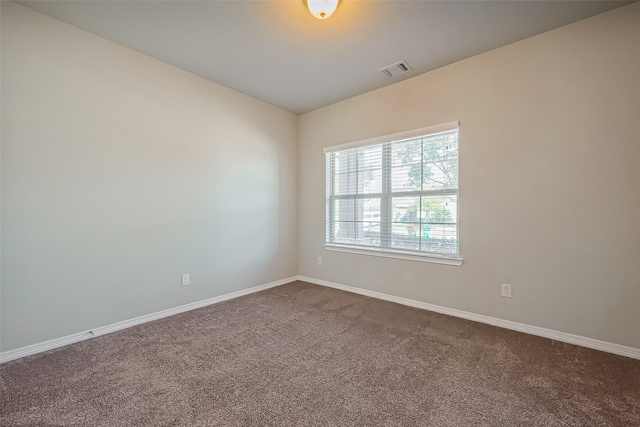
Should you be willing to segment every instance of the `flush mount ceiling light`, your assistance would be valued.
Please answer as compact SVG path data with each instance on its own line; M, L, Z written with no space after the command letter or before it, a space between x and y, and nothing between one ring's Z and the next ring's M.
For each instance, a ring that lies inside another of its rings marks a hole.
M340 0L305 0L306 3L309 10L313 16L319 19L326 19L332 15L335 11Z

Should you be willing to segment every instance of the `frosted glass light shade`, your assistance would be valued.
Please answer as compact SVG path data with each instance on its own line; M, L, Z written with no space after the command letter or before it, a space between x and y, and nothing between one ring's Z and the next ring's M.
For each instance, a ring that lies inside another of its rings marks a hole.
M319 19L326 19L332 15L335 11L337 7L339 0L306 0L307 6L313 16Z

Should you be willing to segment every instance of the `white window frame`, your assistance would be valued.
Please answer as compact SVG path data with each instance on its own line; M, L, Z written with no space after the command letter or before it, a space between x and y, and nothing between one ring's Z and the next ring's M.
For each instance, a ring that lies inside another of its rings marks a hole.
M385 247L375 247L344 244L329 241L331 223L330 218L332 210L331 206L334 200L356 198L362 196L337 196L333 194L333 175L328 172L326 179L325 238L325 250L408 260L460 266L463 261L460 254L460 219L456 211L456 225L458 254L454 256L426 252L406 251ZM324 155L344 150L382 144L459 129L460 122L456 121L407 131L328 147L323 148ZM459 212L459 182L458 186L454 189L437 192L429 191L422 191L408 192L412 195L445 194L456 195L457 199L456 208ZM372 197L391 198L393 194L387 189L383 189L381 194L371 194ZM327 165L327 171L332 171L333 166ZM460 162L458 150L458 171Z

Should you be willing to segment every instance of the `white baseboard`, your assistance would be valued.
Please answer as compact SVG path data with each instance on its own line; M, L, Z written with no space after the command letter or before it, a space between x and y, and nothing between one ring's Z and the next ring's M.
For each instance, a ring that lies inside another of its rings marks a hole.
M341 290L409 306L517 331L550 339L640 360L640 349L607 342L553 330L486 316L377 292L299 275L269 283L184 305L97 328L90 330L0 353L0 364L23 357L39 353L85 340L180 313L196 309L292 282L297 280Z
M436 305L350 286L299 275L296 279L302 281L328 287L413 307L474 321L521 332L546 338L627 357L640 360L640 349L557 331L501 319Z
M78 342L124 329L134 326L203 307L282 285L297 280L297 276L284 279L211 298L183 305L112 324L96 328L90 330L47 341L0 353L0 364L23 357L39 353Z

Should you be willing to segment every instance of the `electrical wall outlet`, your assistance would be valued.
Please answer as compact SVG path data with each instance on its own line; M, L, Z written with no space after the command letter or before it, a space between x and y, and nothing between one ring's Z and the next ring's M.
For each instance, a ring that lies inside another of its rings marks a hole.
M501 295L502 297L511 298L512 296L512 285L508 284L502 284L501 287Z
M186 286L190 284L190 274L182 274L181 279L181 286Z
M317 265L320 266L322 265L322 259L321 257L317 257Z

